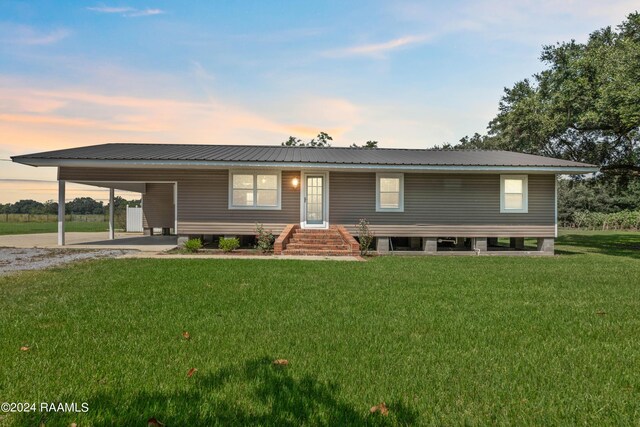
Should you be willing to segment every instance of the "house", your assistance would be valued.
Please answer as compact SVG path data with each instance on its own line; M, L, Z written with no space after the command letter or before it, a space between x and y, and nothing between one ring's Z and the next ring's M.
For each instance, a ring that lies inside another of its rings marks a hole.
M538 252L552 253L557 230L557 208L556 185L558 175L592 173L599 169L594 165L506 151L395 149L325 148L272 146L153 144L114 143L15 156L12 160L26 165L58 167L59 201L64 202L66 181L109 188L112 199L114 189L135 191L143 194L144 228L149 235L154 228L162 228L177 235L180 243L192 236L241 236L254 234L258 222L277 235L276 253L350 253L356 250L356 225L361 218L367 219L376 238L376 249L381 253L402 250L426 253L457 249L480 252L496 249L497 237L510 238L511 250L522 249L525 237L538 238ZM59 222L59 243L64 245L63 214ZM112 218L110 236L114 236Z

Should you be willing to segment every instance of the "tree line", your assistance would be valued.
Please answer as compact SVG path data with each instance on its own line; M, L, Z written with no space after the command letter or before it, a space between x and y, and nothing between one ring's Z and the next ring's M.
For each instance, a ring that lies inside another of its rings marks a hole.
M288 140L280 144L283 146L292 147L303 147L322 148L326 148L331 147L331 142L333 139L328 133L324 132L320 132L315 138L313 138L307 142L304 142L300 139L294 136L289 136ZM355 144L355 143L350 146L352 148L356 148L371 149L378 148L378 141L369 140L362 145Z
M14 203L0 204L0 214L47 214L54 215L58 213L58 203L52 200L46 201L44 203L29 199L24 199ZM109 203L105 204L101 201L97 201L90 197L79 197L65 203L65 213L79 215L103 215L109 213ZM140 206L142 200L127 200L119 196L114 196L114 211L126 210L126 206Z

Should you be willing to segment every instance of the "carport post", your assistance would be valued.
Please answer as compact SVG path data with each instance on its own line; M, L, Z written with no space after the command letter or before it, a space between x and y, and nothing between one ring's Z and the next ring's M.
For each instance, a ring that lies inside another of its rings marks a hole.
M58 187L58 246L64 246L65 242L65 180L58 180Z
M110 241L115 239L114 218L114 188L110 188L109 191L109 237Z

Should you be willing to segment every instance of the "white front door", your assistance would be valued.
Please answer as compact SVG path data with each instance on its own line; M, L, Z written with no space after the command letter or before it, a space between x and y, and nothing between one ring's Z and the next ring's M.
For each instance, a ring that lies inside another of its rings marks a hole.
M310 228L314 227L325 228L328 224L328 212L327 205L328 195L327 174L324 172L315 173L309 172L304 174L303 179L302 198L301 226Z

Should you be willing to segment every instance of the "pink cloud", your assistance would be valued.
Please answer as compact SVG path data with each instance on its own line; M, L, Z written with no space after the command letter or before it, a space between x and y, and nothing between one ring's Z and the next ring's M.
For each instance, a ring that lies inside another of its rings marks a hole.
M346 100L337 98L306 98L295 101L302 107L299 112L281 117L276 108L268 114L256 110L215 98L196 101L155 97L112 95L78 89L62 90L41 90L18 86L14 84L10 90L0 86L0 94L8 91L11 95L11 102L0 104L0 129L4 137L0 143L0 147L20 147L21 152L25 152L25 146L31 146L35 150L56 148L108 141L131 141L201 143L241 143L276 144L283 141L291 134L305 139L313 137L321 130L329 132L335 137L343 136L358 120L358 107ZM52 138L56 133L62 137Z
M387 42L376 43L357 45L349 47L332 50L325 52L325 56L334 57L359 56L363 56L382 57L384 54L397 49L423 43L429 40L431 36L425 35L410 35L386 41Z
M101 5L102 6L98 6L88 7L85 9L95 12L106 14L120 14L125 17L140 17L158 15L166 13L163 9L154 8L138 9L133 7L125 6L117 7Z
M64 28L59 28L48 31L40 30L30 26L24 25L20 25L9 23L0 23L0 42L8 44L25 45L49 45L57 43L71 35L71 30Z

